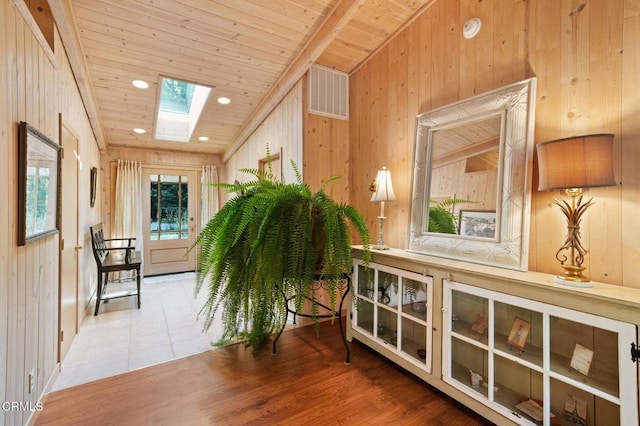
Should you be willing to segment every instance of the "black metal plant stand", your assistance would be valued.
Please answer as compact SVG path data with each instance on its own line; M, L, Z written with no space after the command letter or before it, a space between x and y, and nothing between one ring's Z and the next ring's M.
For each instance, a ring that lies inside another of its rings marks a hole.
M285 308L287 312L287 319L290 312L293 314L293 322L295 325L297 316L309 318L337 318L339 325L341 337L346 351L346 355L345 364L350 365L350 349L348 345L342 320L342 313L345 300L350 291L351 285L351 278L349 274L343 274L340 279L346 281L346 286L341 298L339 306L337 311L332 311L330 307L323 304L306 295L302 297L329 312L328 313L316 315L298 312L293 308L291 308L289 302L297 296L296 294L287 298L285 295ZM273 342L273 349L272 353L274 356L277 352L276 348L277 342L284 330L286 325L286 320L285 323L276 337ZM314 276L314 281L320 284L314 290L319 289L324 287L324 277L318 274Z

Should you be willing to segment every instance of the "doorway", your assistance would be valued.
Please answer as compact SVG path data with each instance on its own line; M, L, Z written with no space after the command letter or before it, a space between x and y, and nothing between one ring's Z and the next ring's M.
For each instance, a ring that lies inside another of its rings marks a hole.
M142 175L144 258L144 275L154 275L193 271L196 267L196 256L195 251L187 252L195 240L197 229L197 187L196 183L197 175L196 170L182 169L166 169L144 168Z
M78 138L60 121L60 138L63 149L61 165L61 216L60 269L59 304L59 333L58 346L59 362L64 359L78 330L78 252L82 247L78 245L78 174L79 170L78 151Z

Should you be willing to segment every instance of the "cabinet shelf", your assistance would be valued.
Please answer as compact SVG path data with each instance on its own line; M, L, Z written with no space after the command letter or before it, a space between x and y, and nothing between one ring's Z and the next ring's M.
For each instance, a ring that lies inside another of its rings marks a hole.
M605 375L599 372L597 368L592 368L587 377L570 367L571 359L553 353L550 355L551 369L551 373L554 378L566 381L576 387L584 390L590 393L596 394L602 398L618 404L620 404L619 396L618 383Z
M413 303L403 304L401 310L402 314L406 317L421 323L422 324L426 324L427 311L429 310L429 306L425 306L424 312L416 312L414 303L419 303L418 301ZM425 301L421 301L421 303L425 303Z
M523 351L521 351L507 343L508 338L506 335L496 334L494 343L495 353L534 370L542 372L543 370L543 349L534 345L528 344Z
M481 347L485 349L487 348L488 338L486 334L481 334L477 333L472 330L472 324L462 320L458 320L452 321L452 335L456 337L460 338L472 344L477 344Z

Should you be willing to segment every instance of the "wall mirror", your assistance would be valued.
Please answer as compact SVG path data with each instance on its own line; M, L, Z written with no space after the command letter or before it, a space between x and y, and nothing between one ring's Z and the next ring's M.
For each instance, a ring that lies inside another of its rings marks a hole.
M416 121L411 211L408 251L526 271L528 250L535 99L535 77L418 115Z

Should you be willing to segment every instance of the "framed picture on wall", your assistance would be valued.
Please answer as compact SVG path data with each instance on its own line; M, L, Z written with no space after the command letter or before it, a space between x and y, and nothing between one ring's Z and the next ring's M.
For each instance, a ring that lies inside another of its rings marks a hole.
M26 244L59 232L60 168L60 146L45 135L25 122L20 122L19 126L18 155L18 245L22 246Z
M90 207L94 207L95 205L96 196L97 174L97 168L95 167L91 167L90 172Z
M496 232L496 211L464 210L460 210L459 215L459 235L463 236L474 237L487 238L491 239L495 238Z

